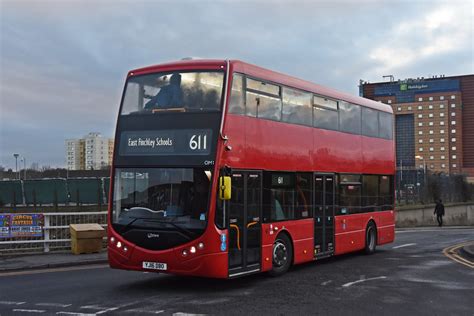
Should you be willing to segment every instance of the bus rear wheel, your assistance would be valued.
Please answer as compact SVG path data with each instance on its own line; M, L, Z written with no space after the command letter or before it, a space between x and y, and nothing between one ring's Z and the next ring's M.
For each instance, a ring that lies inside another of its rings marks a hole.
M288 236L285 233L278 235L273 245L272 254L272 269L269 273L273 276L279 276L287 272L290 267L292 263L293 254L293 250L291 242Z
M374 223L370 222L367 227L366 229L365 248L365 253L367 254L371 254L375 253L377 241L377 231Z

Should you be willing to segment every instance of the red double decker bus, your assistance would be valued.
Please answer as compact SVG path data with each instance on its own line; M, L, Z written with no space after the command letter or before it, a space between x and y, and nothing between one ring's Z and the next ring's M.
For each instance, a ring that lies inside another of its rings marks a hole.
M276 276L287 271L292 265L355 251L374 252L377 245L394 242L394 169L393 113L390 106L340 92L236 60L184 60L135 70L128 73L117 123L110 193L108 243L109 262L112 268L222 278L229 278L266 271Z

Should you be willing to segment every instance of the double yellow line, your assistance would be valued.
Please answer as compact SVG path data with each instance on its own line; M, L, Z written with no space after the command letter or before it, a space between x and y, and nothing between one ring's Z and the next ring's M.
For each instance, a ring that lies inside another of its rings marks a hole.
M474 269L474 262L462 257L458 254L458 250L462 247L467 245L474 244L474 242L472 241L471 241L459 244L448 247L443 250L443 254L449 258L457 262L473 269Z

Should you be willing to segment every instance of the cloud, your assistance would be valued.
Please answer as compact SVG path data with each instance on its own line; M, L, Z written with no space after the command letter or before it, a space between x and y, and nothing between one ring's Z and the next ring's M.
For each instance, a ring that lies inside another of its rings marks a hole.
M420 1L411 2L397 1L239 1L33 1L2 1L0 13L0 164L12 165L11 152L18 151L29 157L39 157L37 162L54 165L64 165L64 138L79 137L91 131L99 131L108 136L112 136L125 74L130 69L191 56L239 59L354 94L358 93L358 79L381 80L383 75L392 74L400 78L433 74L463 74L473 71L472 2Z
M454 54L458 52L470 51L472 56L472 48L474 35L472 27L473 20L472 13L472 2L461 2L454 5L443 5L432 8L415 19L401 22L393 26L390 31L386 34L386 40L375 46L369 54L370 58L379 65L375 70L381 73L395 73L401 71L405 71L420 62L442 56L449 57L449 54ZM471 59L471 67L467 71L473 71L472 58ZM452 64L446 59L446 66L452 66Z

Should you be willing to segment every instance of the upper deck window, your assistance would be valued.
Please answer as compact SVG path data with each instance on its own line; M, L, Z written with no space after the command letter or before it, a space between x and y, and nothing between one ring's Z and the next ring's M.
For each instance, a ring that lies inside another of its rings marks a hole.
M245 107L243 89L243 79L242 75L238 74L233 74L232 86L231 90L232 89L230 98L229 103L229 113L245 115Z
M275 96L279 96L280 91L280 87L275 85L260 81L247 78L247 89L254 90L260 92L261 92Z
M379 137L382 138L389 139L393 139L393 122L391 113L379 112Z
M247 78L246 107L246 115L260 118L273 120L277 121L281 121L281 115L282 105L280 95L280 86L275 85L251 79Z
M304 125L308 126L312 126L312 112L311 101L312 95L309 93L293 89L287 88L283 88L283 100L282 121L291 123Z
M327 129L337 130L339 129L338 118L338 103L337 101L314 95L313 98L313 119L314 117L313 126L315 127Z
M165 111L213 111L220 110L224 78L224 73L219 71L205 71L193 72L178 71L174 72L165 72L132 77L128 80L121 110L122 115L141 113L153 113Z
M337 101L314 95L314 99L313 102L315 106L328 108L329 109L337 111L338 109L338 105Z
M361 134L361 107L357 105L344 102L340 102L339 105L339 122L340 130L346 132L354 134Z
M377 111L373 109L363 107L362 110L362 135L373 137L378 137L379 133L378 115L378 111Z

